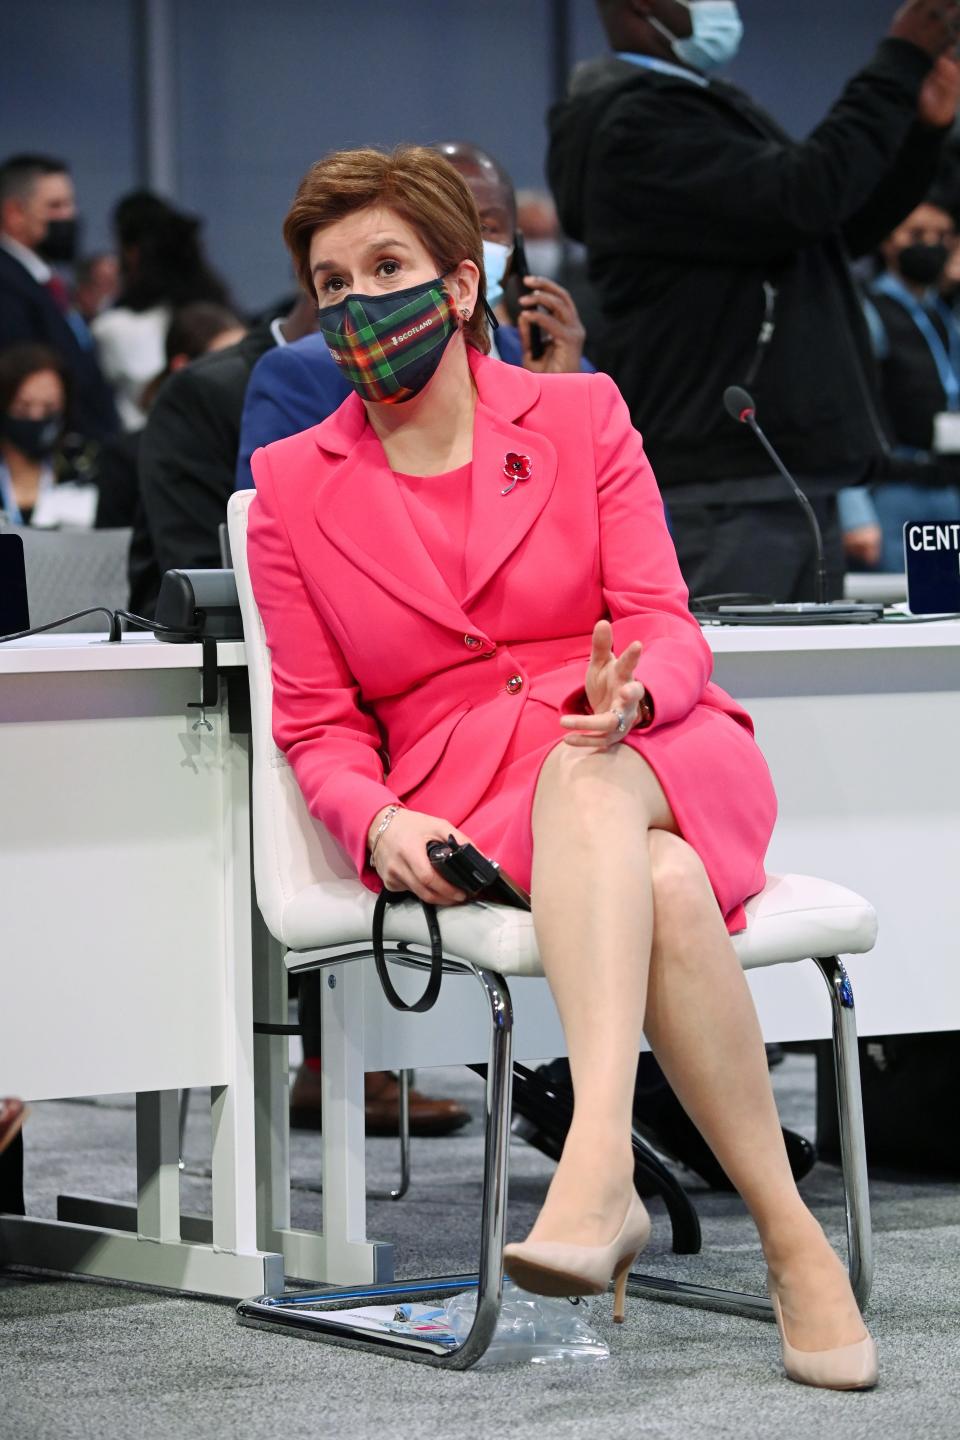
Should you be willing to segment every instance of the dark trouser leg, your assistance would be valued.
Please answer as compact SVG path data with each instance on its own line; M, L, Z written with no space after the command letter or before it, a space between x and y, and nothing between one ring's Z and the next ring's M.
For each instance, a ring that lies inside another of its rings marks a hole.
M815 599L815 549L810 527L800 507L792 501L766 503L746 502L735 504L708 505L689 509L671 505L671 526L680 565L691 596L744 592L783 602ZM834 497L813 500L812 504L824 531L829 599L841 595L844 560Z
M19 1133L0 1157L0 1213L19 1215L25 1215L25 1208L23 1186L23 1136Z

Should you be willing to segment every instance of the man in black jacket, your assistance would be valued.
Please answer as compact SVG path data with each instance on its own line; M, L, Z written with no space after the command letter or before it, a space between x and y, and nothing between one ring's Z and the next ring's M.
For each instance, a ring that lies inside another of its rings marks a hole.
M74 378L74 411L69 422L83 439L98 440L116 431L118 423L112 394L100 371L85 322L73 309L66 284L48 262L69 263L75 255L77 223L74 189L66 164L49 156L17 155L0 164L0 348L29 341L52 347L62 358Z
M886 452L877 416L870 343L847 259L868 253L923 196L936 170L942 140L956 114L960 69L950 57L960 26L959 0L911 0L901 8L872 62L851 80L830 113L805 142L795 143L746 94L703 73L711 53L698 38L700 0L600 0L601 15L616 55L578 68L568 98L551 111L548 171L564 229L588 246L590 275L600 294L605 323L596 359L618 382L644 439L666 501L682 568L693 595L744 589L784 600L813 598L813 547L805 521L749 430L724 414L722 393L731 384L746 385L756 398L758 418L810 495L827 534L831 590L839 594L843 565L835 498L837 490L865 478Z
M129 561L130 602L133 612L153 617L162 574L170 568L216 568L220 566L219 527L226 521L226 506L233 489L244 397L252 369L261 355L285 339L279 320L260 322L235 345L201 357L168 378L157 395L142 433L138 461L140 504L135 522ZM293 327L289 338L298 338L308 330L298 312L284 323Z

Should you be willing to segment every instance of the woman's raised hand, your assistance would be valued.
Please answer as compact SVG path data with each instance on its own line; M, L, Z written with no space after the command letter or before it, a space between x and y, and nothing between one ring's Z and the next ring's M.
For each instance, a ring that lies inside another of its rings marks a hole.
M386 889L392 891L410 891L420 899L438 905L449 905L463 902L467 897L447 881L433 868L427 855L427 844L434 840L446 841L451 834L462 844L468 838L445 820L416 811L400 808L380 836L372 862ZM372 844L388 806L374 816L368 834L368 846Z
M637 721L645 691L643 685L633 677L642 651L640 642L632 642L619 658L614 655L612 626L609 621L601 620L596 625L593 633L591 657L587 669L585 683L586 694L593 714L588 716L570 715L561 717L562 728L575 732L564 737L568 745L605 751L620 742Z

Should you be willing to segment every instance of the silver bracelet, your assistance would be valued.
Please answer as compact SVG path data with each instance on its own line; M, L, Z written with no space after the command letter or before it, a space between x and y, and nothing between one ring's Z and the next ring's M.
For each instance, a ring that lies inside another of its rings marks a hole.
M387 809L382 820L376 831L372 842L370 846L370 858L372 862L378 844L384 832L400 809L401 805L391 805Z

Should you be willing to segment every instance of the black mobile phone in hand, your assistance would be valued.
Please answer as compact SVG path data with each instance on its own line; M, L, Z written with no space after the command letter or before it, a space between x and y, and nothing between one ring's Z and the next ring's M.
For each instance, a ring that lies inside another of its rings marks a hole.
M531 294L531 288L526 283L526 277L529 272L525 249L523 233L517 230L515 237L513 260L513 272L518 279L522 294ZM546 344L541 326L532 323L529 332L530 354L535 361L542 358L546 349Z
M427 854L434 869L456 888L462 890L469 899L482 899L491 903L511 905L517 908L530 909L530 896L504 872L498 863L485 856L469 843L459 844L451 834L446 842L434 841L427 843Z

